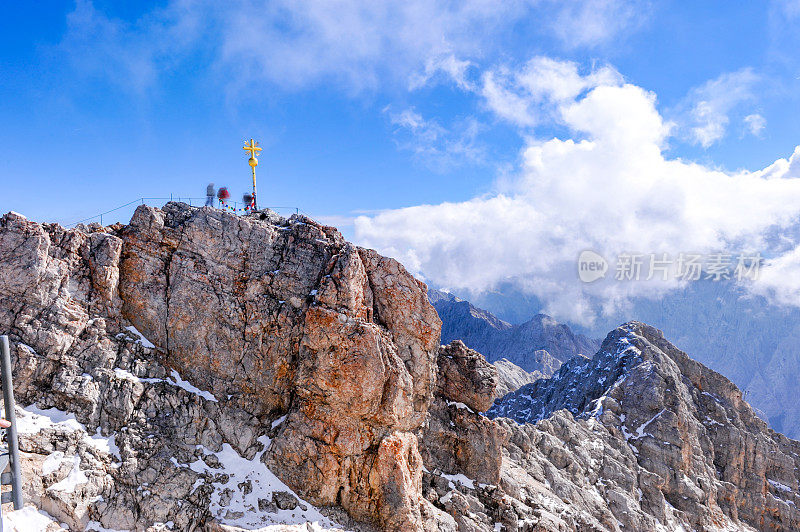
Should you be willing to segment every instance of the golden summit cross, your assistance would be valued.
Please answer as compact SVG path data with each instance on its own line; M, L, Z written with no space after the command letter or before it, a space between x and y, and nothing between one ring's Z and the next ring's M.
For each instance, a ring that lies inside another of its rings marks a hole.
M250 143L245 145L243 149L250 152L251 158L255 158L259 154L255 153L262 151L262 148L258 147L258 143L251 139L250 138ZM257 166L257 161L256 164ZM256 165L251 165L254 166Z
M257 210L256 187L256 173L255 169L258 164L257 155L258 157L258 152L262 151L262 148L258 147L258 143L251 138L249 144L244 145L243 149L250 152L250 157L248 162L252 170L253 190L253 211Z

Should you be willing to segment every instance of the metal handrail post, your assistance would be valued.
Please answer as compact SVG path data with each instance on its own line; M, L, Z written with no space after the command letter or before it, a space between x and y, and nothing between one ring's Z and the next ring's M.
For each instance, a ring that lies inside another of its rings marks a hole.
M15 413L15 402L12 381L12 372L8 337L2 334L0 341L2 380L3 395L5 408L5 417L11 424L7 430L7 439L12 479L12 499L15 511L23 508L20 462L19 454L17 425Z

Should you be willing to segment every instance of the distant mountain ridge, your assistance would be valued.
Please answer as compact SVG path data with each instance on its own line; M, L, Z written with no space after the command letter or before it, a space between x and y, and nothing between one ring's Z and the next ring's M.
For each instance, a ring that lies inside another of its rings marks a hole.
M591 356L600 348L600 342L574 332L567 326L544 314L538 314L524 323L513 325L498 318L489 312L451 294L429 288L429 299L443 321L441 343L448 343L454 340L461 340L469 347L483 354L489 362L494 362L504 358L528 372L538 371L544 376L551 376L564 362L578 355Z
M590 329L569 323L573 330L589 336L600 336L620 323L636 320L648 323L662 330L681 349L692 354L695 359L732 380L744 393L744 397L775 430L794 438L800 438L800 408L796 400L800 393L800 309L771 304L766 298L750 294L734 282L701 281L688 284L684 289L668 293L656 300L640 298L634 300L632 306L611 316L601 316ZM488 310L482 311L516 323L523 316L532 316L544 307L534 296L527 296L508 283L490 293L469 295L470 302Z

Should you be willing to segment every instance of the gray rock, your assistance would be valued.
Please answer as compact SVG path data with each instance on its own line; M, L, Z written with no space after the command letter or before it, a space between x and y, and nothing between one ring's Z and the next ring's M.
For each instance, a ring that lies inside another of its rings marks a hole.
M509 360L503 358L493 363L498 373L498 384L495 393L495 397L499 398L527 384L532 383L541 378L545 377L540 371L527 372Z
M448 343L454 340L461 340L469 347L483 354L491 363L504 358L529 372L538 371L545 376L551 376L559 368L562 363L579 354L593 355L599 347L599 342L572 332L568 326L559 323L544 314L538 314L526 322L518 325L512 325L473 305L450 294L435 290L429 290L429 296L442 321L442 343Z
M284 510L291 510L295 509L299 505L299 501L295 496L290 493L281 491L277 491L273 493L273 502L279 509Z
M499 399L486 415L479 414L497 394L498 371L479 354L458 343L439 349L440 320L427 301L426 287L394 261L344 242L340 234L305 217L242 216L170 203L163 209L140 207L129 226L64 228L30 222L13 213L0 218L0 329L11 337L17 402L63 420L54 423L22 410L21 446L27 499L76 531L93 522L112 529L148 530L171 520L174 530L246 530L276 524L289 531L307 526L276 523L281 511L319 520L327 529L380 530L555 530L798 529L800 444L770 430L754 413L732 382L687 357L653 328L634 321L612 332L594 358L572 357L551 378L537 380ZM265 465L284 483L265 487L272 478Z

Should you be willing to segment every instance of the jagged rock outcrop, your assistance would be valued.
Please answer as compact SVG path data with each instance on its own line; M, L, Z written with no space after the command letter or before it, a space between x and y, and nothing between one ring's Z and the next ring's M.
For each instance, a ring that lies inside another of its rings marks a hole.
M495 391L498 384L498 372L494 366L486 362L485 358L477 352L468 348L460 340L454 340L450 345L440 347L437 360L438 366L436 394L448 400L463 403L468 408L478 412L484 412L491 406L495 396Z
M556 372L562 363L577 355L592 355L599 347L599 342L572 331L567 325L559 323L547 315L539 314L524 323L513 325L501 320L490 313L452 295L431 289L429 297L442 321L442 343L448 343L454 340L461 340L469 347L479 352L492 362L505 358L528 372L539 371L545 376L549 376Z
M495 393L495 398L500 398L511 392L516 390L525 385L532 383L541 378L545 377L540 371L527 372L512 362L506 359L501 359L493 363L498 373L498 383Z
M21 406L19 425L28 500L74 530L251 530L274 524L338 530L680 530L790 530L799 528L800 444L766 428L730 381L688 358L654 329L634 321L611 332L594 358L571 357L552 378L536 380L494 402L503 373L461 342L439 347L439 319L427 300L425 287L394 261L344 242L338 232L299 215L286 220L267 212L245 218L212 209L170 203L162 209L141 206L129 225L80 227L69 230L10 214L0 218L0 330L11 335L17 399Z
M252 499L254 477L238 487L220 481L213 453L234 453L242 460L267 463L283 482L314 505L343 507L352 517L390 529L422 528L421 463L415 431L423 424L433 394L440 323L427 299L425 285L413 278L395 261L345 242L337 231L299 215L287 220L274 216L239 217L213 209L170 203L162 209L141 206L128 226L64 228L30 222L13 212L0 219L0 327L15 343L15 374L19 402L74 413L79 427L73 440L112 435L119 454L96 455L60 441L41 447L42 434L24 444L26 451L78 457L73 470L94 480L80 483L80 504L75 504L75 489L67 497L74 509L58 508L50 485L37 499L77 529L94 519L111 528L136 528L168 520L187 530L215 521L245 522L249 512L269 514L278 502Z
M575 359L564 365L554 377L527 385L498 401L487 415L508 417L524 423L534 423L573 448L571 454L550 455L568 469L574 469L594 483L616 519L632 529L676 528L677 524L694 529L719 529L725 526L766 530L793 530L800 527L798 484L800 477L800 443L770 430L753 412L736 387L724 377L694 361L663 338L661 331L634 321L611 332L593 359ZM577 446L571 443L584 426L596 436L582 435ZM608 449L615 449L619 457L610 462ZM596 465L617 462L613 467ZM582 453L588 459L575 458Z
M483 356L456 340L449 345L440 347L438 362L438 384L426 424L420 434L422 455L426 468L423 479L425 496L450 515L458 530L491 530L496 522L487 510L472 514L469 504L463 505L447 495L455 482L475 490L476 486L499 485L502 463L502 448L509 434L502 426L480 414L492 405L498 381L496 368L487 362Z

